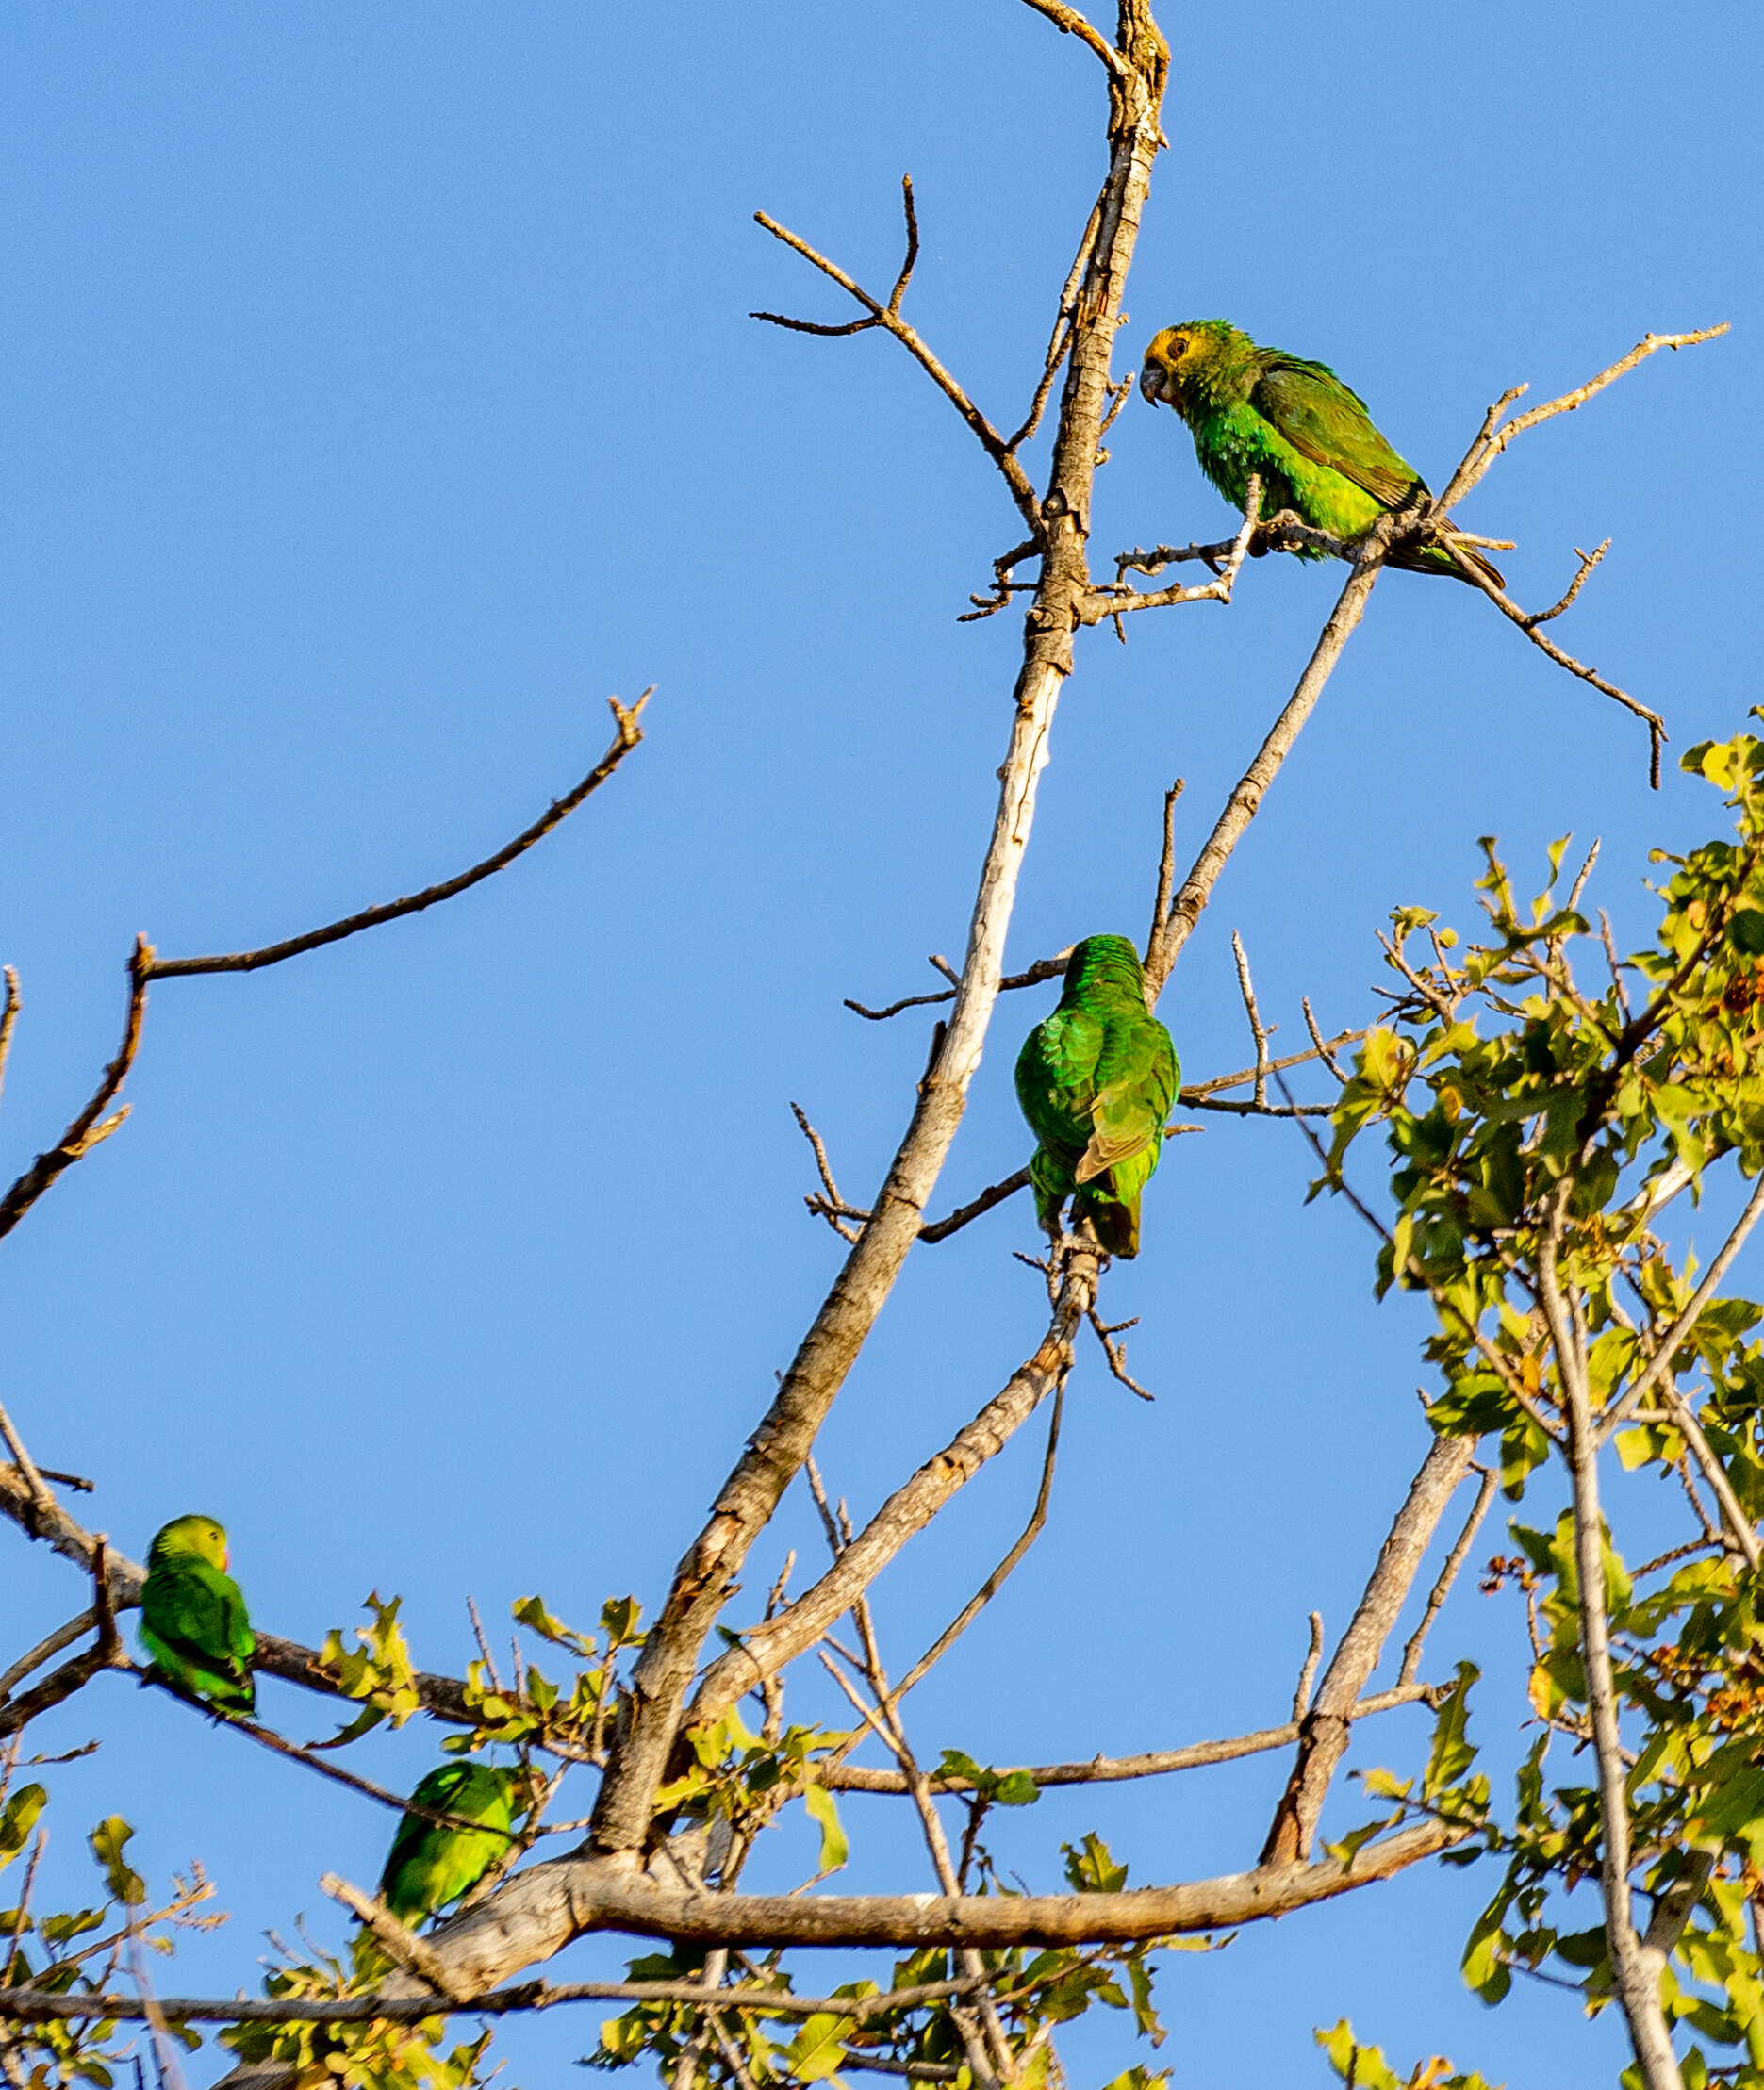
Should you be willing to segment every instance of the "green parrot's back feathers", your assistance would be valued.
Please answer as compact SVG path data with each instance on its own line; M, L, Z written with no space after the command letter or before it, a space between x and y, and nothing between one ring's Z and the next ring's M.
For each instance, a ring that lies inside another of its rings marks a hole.
M428 1772L412 1791L412 1801L436 1812L460 1816L486 1824L482 1832L452 1828L406 1814L394 1836L379 1885L379 1897L400 1920L410 1926L465 1896L507 1851L513 1818L511 1774L470 1762L454 1761Z
M1070 1196L1074 1223L1088 1219L1106 1251L1128 1258L1138 1251L1141 1193L1161 1160L1164 1122L1179 1086L1179 1070L1168 1031L1146 1007L1142 969L1132 944L1117 936L1093 936L1073 947L1060 1006L1026 1039L1015 1067L1018 1101L1039 1144L1030 1166L1040 1223L1057 1234L1063 1202Z
M255 1709L255 1682L250 1669L256 1644L241 1592L226 1572L228 1558L225 1531L214 1519L192 1513L165 1525L153 1540L141 1599L140 1640L152 1658L151 1673L223 1713L251 1714Z
M1363 401L1327 366L1258 345L1228 321L1208 319L1164 329L1152 340L1145 359L1140 387L1148 402L1171 403L1190 428L1202 471L1229 502L1242 509L1252 474L1261 479L1261 517L1290 508L1311 527L1350 544L1365 535L1380 516L1426 492L1426 483L1377 428ZM1469 580L1441 543L1409 543L1390 562L1398 567ZM1499 571L1471 547L1459 546L1465 557L1496 586L1505 585Z

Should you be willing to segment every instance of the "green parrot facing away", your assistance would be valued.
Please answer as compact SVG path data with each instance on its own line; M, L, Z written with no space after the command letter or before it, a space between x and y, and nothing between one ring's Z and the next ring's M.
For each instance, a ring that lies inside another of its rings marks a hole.
M1030 1166L1039 1222L1057 1239L1063 1205L1071 1196L1073 1223L1088 1219L1105 1251L1128 1259L1138 1253L1142 1191L1161 1160L1164 1124L1179 1087L1179 1066L1168 1030L1146 1008L1141 963L1131 943L1116 935L1083 938L1071 951L1059 1007L1028 1035L1016 1062L1015 1080L1020 1107L1039 1143Z
M1257 344L1228 321L1215 319L1185 322L1158 332L1146 353L1139 386L1148 403L1171 404L1191 430L1201 471L1227 500L1242 510L1252 473L1261 480L1261 518L1291 508L1311 528L1352 543L1426 484L1376 427L1363 402L1326 366ZM1400 568L1468 580L1443 545L1410 542L1389 563ZM1466 545L1463 553L1495 586L1505 585L1499 570Z
M140 1641L153 1659L149 1673L225 1714L251 1714L255 1709L255 1681L250 1669L256 1645L242 1594L228 1573L227 1534L216 1519L190 1513L166 1524L153 1539L141 1597Z
M416 1786L410 1799L436 1812L460 1816L486 1824L483 1833L450 1828L406 1814L393 1838L379 1885L379 1897L393 1915L409 1927L464 1897L508 1851L512 1824L514 1773L457 1759L429 1771Z

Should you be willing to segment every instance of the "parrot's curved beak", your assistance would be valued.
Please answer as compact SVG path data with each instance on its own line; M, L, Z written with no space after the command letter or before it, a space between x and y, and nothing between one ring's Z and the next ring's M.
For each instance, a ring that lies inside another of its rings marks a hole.
M1163 403L1162 388L1164 374L1158 366L1148 361L1142 370L1139 387L1143 397L1154 406Z

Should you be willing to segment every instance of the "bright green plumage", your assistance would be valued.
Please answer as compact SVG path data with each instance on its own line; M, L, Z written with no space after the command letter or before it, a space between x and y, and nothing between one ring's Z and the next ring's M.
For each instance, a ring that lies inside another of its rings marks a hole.
M1374 425L1364 403L1326 366L1259 345L1226 321L1207 319L1162 330L1148 346L1140 388L1148 402L1171 403L1190 428L1202 471L1230 503L1242 510L1252 473L1261 480L1261 518L1291 508L1311 527L1351 543L1416 490L1426 496L1425 482ZM1443 545L1413 542L1401 547L1390 563L1400 568L1466 579ZM1499 586L1499 571L1466 546L1464 554Z
M486 1825L482 1833L450 1828L406 1814L393 1838L379 1886L380 1900L408 1926L461 1899L509 1849L509 1835L513 1817L511 1773L469 1762L454 1761L430 1771L416 1785L411 1800L436 1812L461 1816Z
M1138 1252L1141 1193L1161 1160L1164 1124L1179 1086L1179 1068L1168 1030L1146 1007L1142 968L1132 944L1119 936L1084 938L1070 953L1060 1006L1029 1034L1018 1058L1014 1076L1020 1106L1039 1144L1030 1167L1040 1223L1057 1236L1063 1202L1071 1196L1074 1223L1088 1219L1105 1250L1128 1259Z
M153 1659L150 1672L223 1713L251 1714L255 1708L255 1682L250 1669L256 1644L240 1590L227 1573L228 1556L225 1529L212 1518L191 1513L167 1523L153 1539L141 1599L140 1640Z

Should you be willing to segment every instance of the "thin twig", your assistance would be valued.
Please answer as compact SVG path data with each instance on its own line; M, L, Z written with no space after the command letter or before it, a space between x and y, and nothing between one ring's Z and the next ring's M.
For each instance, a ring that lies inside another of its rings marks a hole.
M0 1091L4 1090L4 1082L17 1020L22 1005L19 975L14 967L8 964L3 968L4 997L0 999Z
M1332 1055L1330 1045L1323 1039L1308 996L1301 996L1301 1004L1308 1030L1312 1040L1316 1054L1340 1084L1345 1085L1346 1078Z
M413 1934L382 1901L362 1892L337 1875L327 1872L318 1881L321 1891L349 1908L369 1928L388 1955L402 1969L416 1976L438 1996L460 2009L474 2001L471 1986L455 1979L434 1949Z
M975 1984L965 1980L928 1983L865 1998L804 1997L761 1987L713 1989L692 1983L641 1982L552 1984L537 1981L473 1997L465 2008L486 2016L541 2010L563 2003L591 2001L701 2005L797 2018L825 2014L859 2021L921 2008L966 1994ZM371 1995L333 1998L161 1999L159 2005L169 2022L262 2023L415 2023L448 2012L446 1998ZM57 1995L33 1985L0 1989L0 2016L22 2023L94 2020L144 2021L148 2014L140 1998L124 1995Z
M1146 946L1146 962L1148 962L1163 922L1167 914L1174 887L1175 853L1175 820L1177 805L1185 787L1185 780L1179 777L1164 795L1162 833L1158 879L1152 921Z
M1557 665L1602 692L1645 722L1650 735L1650 781L1652 789L1659 789L1661 749L1670 736L1659 715L1553 642L1538 627L1557 611L1534 615L1525 612L1490 577L1485 566L1471 559L1448 535L1439 540L1465 578L1471 581L1537 646Z
M1310 1708L1311 1689L1322 1653L1324 1638L1324 1622L1321 1613L1313 1610L1309 1616L1310 1641L1295 1687L1293 1707L1293 1719L1295 1725L1302 1722Z
M5 1703L13 1687L52 1656L84 1637L96 1622L96 1612L89 1608L56 1630L29 1650L0 1673L0 1705Z
M1125 69L1124 60L1100 33L1079 10L1063 0L1025 0L1026 5L1054 24L1062 32L1078 36L1100 60L1113 78L1120 76Z
M957 1208L942 1220L926 1224L920 1228L919 1239L931 1243L945 1240L988 1210L1004 1202L1029 1185L1030 1170L1025 1166L997 1184L990 1186L967 1203Z
M486 1670L494 1690L500 1695L503 1687L485 1632L474 1598L469 1593L466 1600L469 1616Z
M58 1505L20 1437L4 1404L0 1404L0 1440L4 1440L13 1462L23 1476L30 1495L38 1509L45 1515L54 1512Z
M1663 1336L1658 1339L1652 1359L1606 1415L1597 1419L1597 1446L1602 1447L1636 1407L1666 1380L1676 1356L1764 1211L1764 1177L1762 1174L1746 1206L1689 1302ZM1756 1535L1745 1529L1752 1539L1748 1556L1757 1565Z
M1072 947L1068 946L1052 957L1036 962L1020 974L999 979L998 991L1003 992L1032 986L1047 979L1063 976ZM844 1005L869 1021L886 1020L909 1008L940 1004L956 998L956 990L950 989L927 995L907 996L880 1010L873 1010L850 998L845 998Z
M1513 438L1549 419L1575 409L1658 351L1696 345L1725 334L1730 329L1726 321L1712 327L1676 335L1649 335L1625 355L1581 386L1498 427L1500 415L1529 388L1523 385L1511 388L1489 409L1480 431L1436 505L1437 511L1455 507L1477 484Z
M1016 505L1038 542L1044 530L1040 501L1020 462L1000 434L912 326L900 318L895 303L880 303L846 272L764 211L754 212L755 222L848 292L869 317L835 325L808 321L764 310L751 312L749 317L796 332L823 336L845 336L882 327L905 347L956 408L1005 480ZM909 182L904 188L908 214L909 261L897 285L897 295L903 289L917 239Z
M1232 944L1239 983L1252 1034L1256 1056L1253 1102L1259 1108L1265 1108L1268 1067L1267 1043L1270 1032L1261 1022L1256 999L1247 958L1239 933L1233 930Z
M1229 603L1241 569L1257 537L1261 488L1260 477L1252 473L1246 485L1243 521L1212 582L1193 588L1175 587L1141 593L1120 582L1096 588L1080 607L1080 621L1091 625L1132 612L1209 601Z
M369 908L327 926L256 950L193 958L150 961L145 977L153 979L229 972L247 972L268 966L445 901L506 867L558 826L613 774L624 758L644 738L639 720L653 689L646 689L634 705L626 708L616 697L607 699L617 724L614 740L599 763L567 795L555 800L540 817L495 853L461 874L405 897Z
M1102 1348L1112 1376L1141 1399L1149 1403L1155 1401L1156 1396L1130 1376L1127 1369L1125 1345L1113 1340L1123 1331L1138 1325L1138 1315L1119 1324L1104 1324L1093 1306L1086 1317Z
M1413 1683L1428 1635L1470 1552L1499 1483L1499 1476L1492 1468L1483 1473L1476 1500L1429 1594L1422 1619L1405 1647L1398 1676L1399 1686Z
M147 985L155 960L153 947L142 935L137 937L128 966L130 988L122 1040L88 1106L72 1121L58 1144L41 1155L0 1198L0 1238L10 1231L58 1177L114 1132L127 1117L127 1106L105 1115L124 1081L138 1053L145 1009Z
M1568 589L1556 604L1546 610L1532 614L1528 621L1531 627L1555 619L1571 607L1587 580L1607 552L1612 540L1608 536L1591 554L1575 548L1580 566Z

